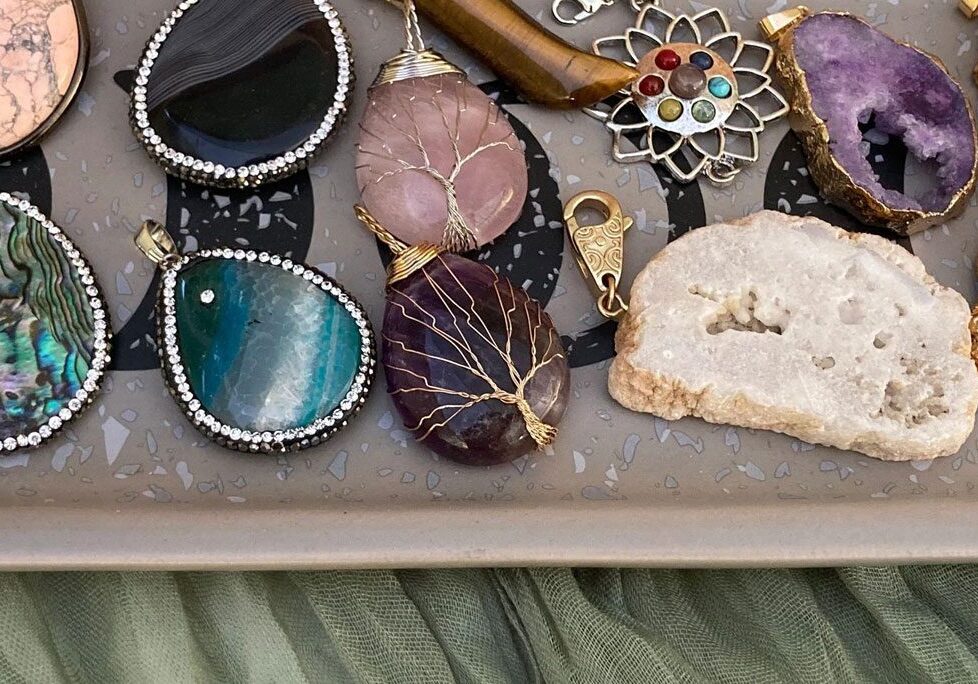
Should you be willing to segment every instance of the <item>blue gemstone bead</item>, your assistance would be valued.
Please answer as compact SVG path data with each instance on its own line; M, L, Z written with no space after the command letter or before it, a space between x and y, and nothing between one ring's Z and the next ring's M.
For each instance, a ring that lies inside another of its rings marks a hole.
M729 97L732 93L732 87L730 83L726 78L720 76L711 78L708 84L708 88L711 94L718 98L724 99Z
M695 52L690 57L690 62L705 71L713 67L714 61L712 57L706 52Z
M179 274L175 289L177 332L184 371L193 392L207 411L227 425L255 432L302 428L333 412L351 388L360 366L361 338L358 326L343 304L317 286L288 271L270 264L223 259L211 259L193 263Z

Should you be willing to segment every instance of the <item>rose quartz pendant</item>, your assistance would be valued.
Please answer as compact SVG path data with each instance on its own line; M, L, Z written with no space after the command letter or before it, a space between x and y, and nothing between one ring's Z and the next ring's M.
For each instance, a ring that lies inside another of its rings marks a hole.
M516 221L523 209L528 187L527 167L523 149L510 123L494 102L465 78L464 74L430 50L404 53L385 65L369 94L370 98L361 125L357 162L357 177L364 204L376 219L391 229L405 244L433 243L453 252L467 251L494 241Z

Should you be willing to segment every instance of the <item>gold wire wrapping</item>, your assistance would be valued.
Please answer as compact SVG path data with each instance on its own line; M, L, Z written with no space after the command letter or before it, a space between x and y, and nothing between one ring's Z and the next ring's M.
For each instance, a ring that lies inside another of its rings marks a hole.
M432 76L443 74L462 74L461 70L449 62L437 52L433 50L414 51L406 50L382 65L379 73L372 87L393 83L411 78L416 78Z
M408 277L421 269L445 251L442 247L426 243L412 246L408 246L390 233L361 205L355 205L354 209L357 217L366 228L390 249L395 256L387 270L387 285L390 286ZM541 451L555 441L558 431L556 427L544 422L535 414L523 395L522 386L514 393L500 390L477 397L476 401L497 400L505 404L515 406L524 420L528 432ZM519 371L512 366L512 362L506 359L507 364L516 376Z

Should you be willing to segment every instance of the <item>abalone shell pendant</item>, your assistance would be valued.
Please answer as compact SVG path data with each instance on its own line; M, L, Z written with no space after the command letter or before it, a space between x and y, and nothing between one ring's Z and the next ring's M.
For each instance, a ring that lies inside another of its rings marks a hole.
M61 230L30 203L0 191L0 374L0 444L3 452L37 446L54 435L89 404L100 387L108 363L111 332L103 298L88 262Z
M505 463L552 443L569 400L569 363L558 332L543 307L522 289L488 267L429 244L409 247L397 243L363 208L357 208L360 219L398 253L388 271L387 305L384 316L382 357L390 395L404 423L422 443L440 455L467 465L491 465Z
M80 0L4 0L0 9L0 157L36 143L66 112L78 91L87 65L89 46L84 9Z
M424 48L419 31L409 48L385 64L369 92L367 106L360 125L357 160L357 180L365 207L405 244L424 242L442 245L447 251L462 252L488 244L504 233L521 215L528 191L528 172L523 148L505 114L457 68L435 52Z
M146 222L137 238L138 247L163 270L157 310L159 350L167 386L190 420L204 434L224 447L251 452L292 451L317 445L348 424L364 404L373 380L375 365L374 338L364 309L341 286L315 269L280 256L239 249L211 249L180 255L162 225Z
M348 37L335 9L325 0L184 0L167 18L150 40L140 60L132 93L130 116L134 132L152 158L170 173L202 184L221 187L249 187L282 178L301 170L333 134L345 114L354 76Z

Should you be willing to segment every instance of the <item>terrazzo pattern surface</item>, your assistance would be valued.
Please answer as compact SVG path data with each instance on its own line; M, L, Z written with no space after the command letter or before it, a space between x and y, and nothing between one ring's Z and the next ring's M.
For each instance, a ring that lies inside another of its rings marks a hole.
M165 177L129 133L124 83L148 36L172 8L170 0L89 3L92 55L89 75L74 106L42 146L0 165L0 188L24 192L66 230L91 260L106 293L117 332L115 366L93 408L58 439L40 450L0 459L0 506L64 506L118 510L167 505L206 516L216 510L279 508L348 510L352 507L429 506L470 501L499 507L639 505L652 516L659 506L749 503L767 506L774 527L779 509L797 500L825 503L920 498L978 501L978 444L973 436L959 454L932 463L889 464L776 435L686 420L671 422L626 411L611 400L605 387L614 327L600 319L562 236L559 201L590 187L614 192L636 223L625 248L626 282L668 241L702 224L741 216L765 207L819 216L851 229L855 222L819 200L787 123L779 122L763 137L761 159L722 191L705 183L679 187L648 165L620 165L609 160L607 131L582 113L548 111L517 102L461 50L429 29L433 44L500 100L531 155L529 199L517 227L476 255L544 302L568 345L572 370L570 403L556 445L503 466L471 469L441 460L415 443L396 417L381 378L358 420L327 444L295 456L245 456L216 447L196 432L167 395L155 359L150 318L155 268L136 251L131 239L145 217L165 221L185 249L223 244L269 250L303 260L343 283L379 322L384 308L384 262L374 240L358 225L351 208L358 199L354 165L356 125L365 105L365 85L357 88L348 125L307 171L258 191L208 190ZM951 2L893 1L860 8L872 23L943 58L973 101L977 95L970 73L978 57L978 22L965 22ZM938 280L975 302L975 257L978 252L978 208L973 204L962 218L905 240ZM398 14L384 2L335 1L353 40L359 82L366 85L402 38ZM574 29L554 26L547 1L517 0L549 27L580 46L627 25L633 19L624 1ZM918 184L921 170L878 132L869 130L864 144L874 164L885 165L893 183ZM735 27L755 39L757 20L788 5L784 0L741 0L726 7ZM702 9L702 5L676 0L678 10ZM818 0L812 9L840 8Z

